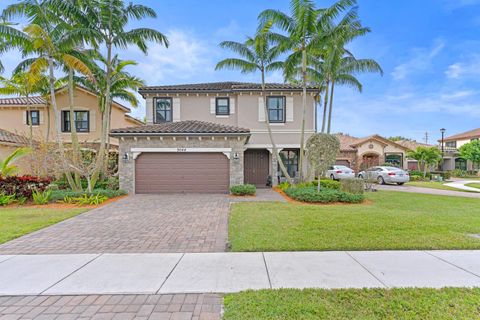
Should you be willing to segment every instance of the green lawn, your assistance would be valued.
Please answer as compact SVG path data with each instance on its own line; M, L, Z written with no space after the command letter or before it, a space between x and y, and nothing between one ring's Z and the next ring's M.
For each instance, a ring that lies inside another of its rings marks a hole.
M464 190L462 190L447 186L444 185L445 182L439 182L431 181L433 182L427 181L412 181L405 184L405 185L425 188L438 189L443 190L458 191L467 192Z
M431 289L368 289L328 290L316 289L298 290L290 289L250 291L226 295L224 320L239 320L243 319L268 320L333 319L383 319L435 320L450 319L480 319L480 289L462 289L446 288L441 290Z
M18 208L0 208L0 244L21 236L32 232L61 221L79 214L88 210L84 208L62 209L20 207Z
M466 185L466 186L480 189L480 183L469 183L464 185Z
M233 205L229 221L229 236L233 251L274 251L341 250L421 249L480 249L480 239L469 236L469 234L480 234L480 199L381 191L367 194L367 204L347 205L301 205L289 203L241 203Z

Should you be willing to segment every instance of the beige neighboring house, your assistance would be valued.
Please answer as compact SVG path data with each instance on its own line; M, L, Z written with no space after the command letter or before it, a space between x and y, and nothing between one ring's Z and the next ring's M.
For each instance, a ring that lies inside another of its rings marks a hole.
M411 148L400 143L392 141L376 134L363 138L359 138L344 134L337 134L341 145L341 150L339 155L337 158L337 164L341 165L345 165L353 169L357 172L372 166L382 165L385 163L390 163L404 169L409 169L409 161L406 156L408 151L412 149Z
M466 171L469 170L479 170L472 162L467 160L460 157L458 149L463 145L472 141L480 139L480 128L479 128L450 136L444 137L444 170L452 170L457 169ZM442 140L438 140L441 149L442 144Z
M2 129L0 129L0 160L3 160L18 148L28 145L28 139L24 137ZM27 160L21 158L12 163L19 167L19 172L24 172L22 173L28 172L29 168Z
M230 185L249 183L254 184L258 187L266 187L269 181L274 185L278 183L282 177L268 136L260 84L233 82L219 82L164 86L154 86L141 88L139 92L146 100L146 125L133 128L115 129L111 131L111 136L120 139L119 164L119 172L121 188L133 193L194 192L216 192L227 193ZM302 90L300 86L285 84L267 84L267 104L269 111L269 118L275 141L286 166L291 176L298 176L302 113ZM316 107L315 98L319 90L314 87L308 87L305 133L305 141L316 132Z
M76 126L80 142L98 142L100 139L101 125L101 116L98 107L98 97L93 93L78 86L75 91L74 106ZM30 132L27 102L27 97L18 97L14 98L0 98L0 128L22 136L28 137ZM56 135L54 120L53 108L49 108L45 99L38 96L29 97L30 103L30 110L32 117L33 136L38 140L40 139L45 140L47 132L48 120L50 115L50 135L49 140L54 142ZM67 142L71 141L70 129L69 112L68 92L66 88L56 90L57 105L61 113L59 126L61 127L63 140ZM130 116L130 109L118 103L114 103L112 109L111 128L119 128L136 126L144 124L143 122ZM118 145L118 141L112 138L112 143Z
M32 120L33 136L34 140L45 141L46 139L48 123L48 117L50 114L50 134L49 141L55 141L56 137L56 132L54 121L53 109L48 107L45 99L38 96L30 97L30 108L27 108L27 100L25 97L9 98L0 98L0 129L2 130L0 142L0 159L27 140L30 132L28 110L32 113ZM98 108L98 97L91 92L78 86L75 91L75 108L76 126L80 142L85 143L94 144L100 142L101 126L101 116ZM69 113L68 90L64 88L56 91L57 104L61 112L60 122L59 124L62 130L62 140L67 143L71 141ZM115 102L112 109L111 128L117 128L132 127L145 124L129 115L131 109ZM118 146L118 139L111 139L112 145Z

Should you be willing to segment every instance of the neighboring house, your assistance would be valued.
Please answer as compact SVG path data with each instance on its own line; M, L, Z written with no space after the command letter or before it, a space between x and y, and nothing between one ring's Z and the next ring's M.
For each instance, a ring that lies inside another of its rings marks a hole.
M415 151L418 147L422 146L423 147L438 147L436 146L424 143L420 143L416 141L412 140L398 140L400 141L395 141L396 143L401 145L409 149L410 150ZM407 163L408 161L407 169L410 170L419 170L418 161L413 159L408 159L408 156L407 158ZM432 171L434 168L433 166Z
M277 184L281 177L276 158L273 153L267 130L260 84L232 82L210 83L145 87L138 90L146 100L146 113L147 125L133 128L111 130L111 137L120 138L119 165L119 174L121 188L133 193L191 192L227 192L230 185L251 183L261 187L266 187L270 177L272 184ZM267 103L270 121L275 141L289 173L293 177L298 176L298 168L302 115L302 86L283 84L267 84ZM315 98L319 89L310 86L308 90L305 130L305 142L316 130L316 107Z
M30 108L27 108L27 100L25 97L11 98L4 98L0 99L0 128L24 137L28 137L30 132L29 124L28 109L30 109L32 118L33 134L33 138L40 141L46 140L48 121L50 117L50 132L49 141L55 141L56 137L53 109L47 105L47 101L43 98L38 96L30 97ZM101 117L99 109L98 97L91 92L81 87L77 87L75 91L74 108L76 126L80 142L94 143L100 141L101 127ZM65 87L56 91L57 106L61 110L60 125L62 132L62 137L65 142L71 142L68 91ZM136 126L144 124L139 120L134 118L129 115L130 109L116 102L113 105L111 117L111 128L119 128ZM112 145L118 145L117 139L112 139Z
M376 134L363 138L359 138L344 134L336 134L340 141L341 150L336 163L340 165L345 165L353 169L357 172L372 166L382 165L385 163L389 163L404 169L408 169L408 161L406 154L411 149L401 144L387 139Z
M471 141L480 139L480 127L469 131L450 136L444 138L444 170L452 170L456 169L463 170L479 170L472 162L462 158L459 155L458 149L463 145ZM439 139L440 147L441 148L443 142Z

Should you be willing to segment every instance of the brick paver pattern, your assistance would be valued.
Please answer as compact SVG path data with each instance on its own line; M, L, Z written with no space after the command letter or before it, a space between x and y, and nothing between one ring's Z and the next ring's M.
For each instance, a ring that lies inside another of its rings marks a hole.
M115 202L14 240L0 246L0 254L51 254L74 253L150 253L173 252L221 252L226 250L230 198L226 195L184 194L173 195L133 195Z
M221 319L222 304L223 300L221 296L216 294L177 294L173 295L88 295L66 296L28 296L0 297L0 320L35 319L39 320L100 319L129 320L133 319L172 320L217 320Z

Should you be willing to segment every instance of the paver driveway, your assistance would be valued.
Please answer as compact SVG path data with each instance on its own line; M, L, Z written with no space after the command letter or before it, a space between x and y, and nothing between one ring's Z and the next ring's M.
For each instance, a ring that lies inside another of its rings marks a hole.
M0 254L98 253L120 253L191 252L218 252L225 251L227 239L227 224L230 199L225 195L177 194L175 195L134 195L111 204L88 212L52 226L14 240L0 246Z

